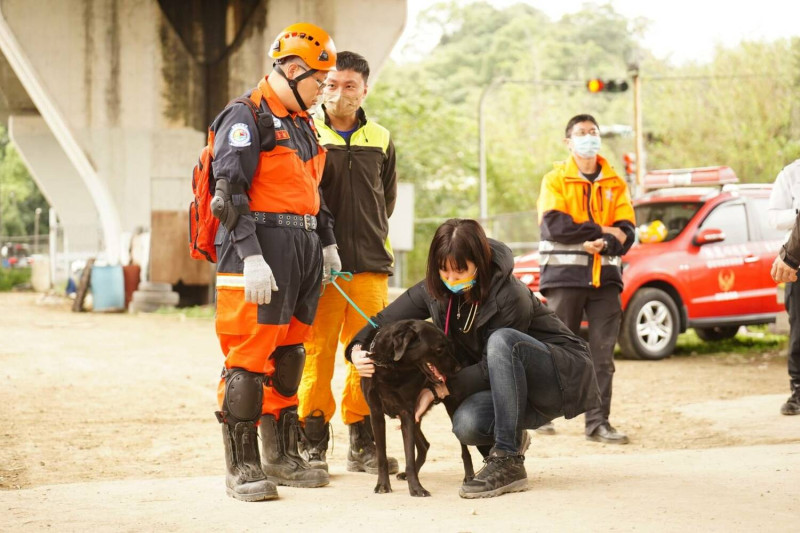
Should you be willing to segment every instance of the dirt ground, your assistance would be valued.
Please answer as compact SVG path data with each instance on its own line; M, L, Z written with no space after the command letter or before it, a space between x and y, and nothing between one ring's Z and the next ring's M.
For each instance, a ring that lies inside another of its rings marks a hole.
M57 485L124 480L164 480L189 477L217 476L220 501L225 499L221 478L224 466L220 431L214 417L216 385L222 363L211 319L191 319L178 315L82 314L70 313L70 300L27 293L0 293L0 378L0 501L9 501L10 492ZM785 355L777 351L744 355L725 354L671 358L659 362L617 360L611 423L629 434L632 442L626 446L609 446L584 440L582 418L556 420L556 436L533 435L534 441L525 461L530 476L544 461L608 455L629 456L669 451L799 443L800 423L783 430L787 423L799 422L776 414L788 390ZM422 426L431 444L430 473L422 472L421 481L452 493L458 489L458 478L431 482L429 477L442 469L459 472L458 446L441 406L427 416ZM355 485L369 495L375 480L366 476L343 473L348 442L346 428L337 414L332 421L334 441L329 457L333 482L355 475ZM773 395L763 404L770 427L752 430L741 419L739 402L760 395ZM400 431L389 431L389 452L403 462ZM340 365L334 379L334 390L341 390L342 374ZM554 481L558 471L544 473L544 480ZM399 481L394 480L395 494L406 490ZM0 515L15 506L0 505Z

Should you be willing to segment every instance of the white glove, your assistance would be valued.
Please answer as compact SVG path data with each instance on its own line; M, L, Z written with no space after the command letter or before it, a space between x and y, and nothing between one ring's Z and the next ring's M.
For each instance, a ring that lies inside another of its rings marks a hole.
M323 276L322 283L327 285L331 280L331 270L341 271L342 265L338 253L336 245L328 245L323 248Z
M244 266L245 300L249 302L261 304L269 304L271 300L271 291L278 291L276 280L269 266L261 255L254 255L244 258Z

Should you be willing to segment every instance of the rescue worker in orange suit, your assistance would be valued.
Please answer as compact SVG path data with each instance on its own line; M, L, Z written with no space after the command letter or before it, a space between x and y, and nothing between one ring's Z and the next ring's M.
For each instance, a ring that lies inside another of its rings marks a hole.
M367 316L374 316L388 304L388 277L393 271L393 255L388 244L388 220L393 211L397 194L394 147L388 130L368 119L361 105L368 91L369 66L365 58L356 53L343 51L338 53L336 70L329 72L323 95L322 113L315 113L315 123L327 155L321 186L327 204L335 218L334 230L344 271L354 274L349 281L342 279L336 283ZM331 388L338 343L349 344L355 334L366 325L366 321L335 287L327 286L320 299L299 392L299 414L305 425L300 440L300 450L313 466L327 471L326 454L330 437L329 423L337 406ZM345 361L347 372L341 405L342 419L349 428L350 444L347 456L347 470L377 474L377 458L367 404L361 391L360 376L351 363ZM389 457L389 473L397 473L397 459Z
M613 355L622 316L620 294L622 290L621 258L633 244L635 233L634 211L627 185L604 158L598 155L601 143L598 122L589 114L574 116L567 124L565 142L570 152L569 160L554 164L554 169L544 176L537 205L540 229L540 290L555 314L577 335L585 312L588 322L590 351L600 389L602 406L585 412L585 432L587 440L616 444L628 444L628 436L616 430L609 422L613 376L615 369Z
M313 121L305 111L319 98L327 72L335 67L336 55L334 43L324 30L308 23L290 25L277 36L269 52L275 61L273 70L246 96L259 103L258 125L253 112L244 104L230 104L210 126L215 133L213 171L217 183L211 210L221 221L215 241L218 256L216 330L226 362L218 390L220 410L216 413L223 430L227 470L226 483L228 494L235 499L254 501L277 498L277 486L318 487L329 484L328 472L310 467L297 451L297 392L305 359L304 343L308 340L324 274L341 268L333 233L333 222L319 190L326 152L318 144ZM257 427L261 430L262 449L259 454Z

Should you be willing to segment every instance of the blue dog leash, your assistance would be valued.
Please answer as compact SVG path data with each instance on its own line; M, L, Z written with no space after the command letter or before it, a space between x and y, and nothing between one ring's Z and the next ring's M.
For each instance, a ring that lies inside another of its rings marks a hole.
M340 293L346 300L361 316L365 318L372 327L377 329L378 325L365 314L357 305L339 286L336 282L336 278L339 277L346 281L351 281L353 277L353 274L349 272L340 272L335 270L331 270L331 278L330 282Z

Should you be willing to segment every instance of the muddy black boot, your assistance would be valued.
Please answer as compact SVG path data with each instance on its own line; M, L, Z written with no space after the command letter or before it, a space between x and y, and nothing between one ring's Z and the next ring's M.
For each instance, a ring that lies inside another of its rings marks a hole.
M307 461L312 468L321 469L327 472L329 467L326 461L326 454L330 437L330 424L325 422L324 417L324 413L320 410L314 410L312 414L305 418L305 427L300 429L299 451L301 456ZM318 415L313 415L313 413L319 413Z
M476 475L474 479L463 484L458 495L466 499L494 497L507 493L527 490L527 473L524 467L524 456L519 454L510 454L501 450L493 449L485 460L485 465Z
M349 425L349 431L350 441L347 459L347 471L354 472L364 472L375 475L378 475L378 463L376 450L370 417L366 416L363 421L354 423ZM387 456L388 468L388 474L394 474L398 472L398 463L395 458Z
M267 480L261 468L257 438L257 431L253 422L239 422L232 425L224 422L221 424L223 437L227 470L226 475L226 484L227 494L232 497L244 501L258 501L274 499L279 496L275 484Z
M277 421L273 415L261 415L262 459L262 467L264 472L269 480L279 485L309 488L310 487L321 487L329 484L330 480L328 473L321 469L312 468L298 453L298 442L299 424L296 407L290 407L280 411L280 417Z

